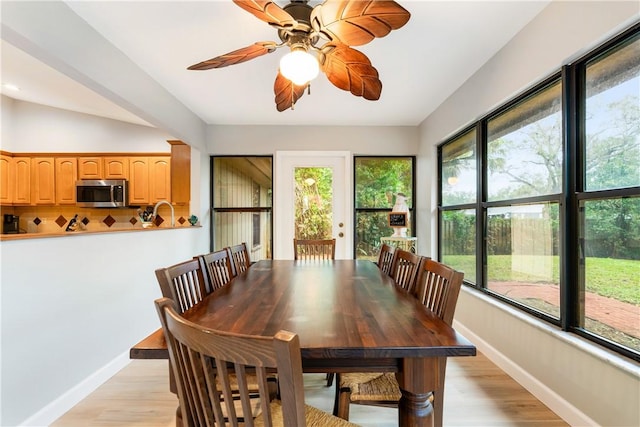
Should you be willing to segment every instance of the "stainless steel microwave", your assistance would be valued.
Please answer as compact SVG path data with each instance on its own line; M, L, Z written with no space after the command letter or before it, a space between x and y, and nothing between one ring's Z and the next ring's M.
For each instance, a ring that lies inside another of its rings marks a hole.
M128 180L80 180L76 182L76 205L82 207L109 208L126 207L128 204Z

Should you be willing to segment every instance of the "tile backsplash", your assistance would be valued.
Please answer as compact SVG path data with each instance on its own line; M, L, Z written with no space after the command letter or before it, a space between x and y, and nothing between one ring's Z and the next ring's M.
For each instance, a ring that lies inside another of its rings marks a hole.
M101 231L120 230L143 229L142 222L139 217L137 208L81 208L74 206L1 206L0 214L11 214L19 216L19 228L21 233L57 233L64 232L71 219L77 214L79 223L78 230L85 231ZM154 225L161 228L171 227L171 211L167 205L161 205L158 210ZM191 214L188 206L174 206L175 227L189 226L188 218Z

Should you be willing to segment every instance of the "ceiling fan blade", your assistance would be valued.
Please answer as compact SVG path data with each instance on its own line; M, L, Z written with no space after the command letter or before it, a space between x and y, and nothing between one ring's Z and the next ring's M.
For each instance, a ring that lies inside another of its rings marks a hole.
M287 109L292 108L299 98L303 96L305 90L308 84L301 86L296 85L286 78L279 72L274 83L274 88L276 107L279 112L281 112Z
M276 42L257 42L251 45L228 53L193 65L187 68L190 70L206 70L214 68L220 68L248 61L255 58L274 51L276 48Z
M273 26L284 29L293 27L297 25L297 21L286 11L272 1L246 0L233 0L234 3L263 21Z
M350 46L356 46L365 44L377 37L384 37L392 30L398 29L407 23L410 17L410 13L396 2L389 0L352 0L348 1L334 0L326 0L323 4L315 6L311 14L311 23L313 28L331 41L339 41Z
M366 55L341 43L328 43L320 49L320 56L321 68L326 75L330 82L339 88L350 92L356 96L361 96L368 100L378 100L380 96L382 88L382 83L379 79L377 70L372 66L370 61Z

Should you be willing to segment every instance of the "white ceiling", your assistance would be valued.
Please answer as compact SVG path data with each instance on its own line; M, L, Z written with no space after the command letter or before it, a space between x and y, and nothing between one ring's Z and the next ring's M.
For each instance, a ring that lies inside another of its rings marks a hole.
M418 125L544 8L550 1L431 1L399 0L412 15L404 27L357 49L366 54L379 72L383 87L380 101L368 101L336 88L322 75L312 82L310 95L306 94L298 101L293 111L277 112L275 108L273 86L279 59L285 53L282 49L242 64L206 71L187 71L189 65L264 40L279 41L275 30L229 1L66 1L69 7L203 121L209 124L343 125ZM13 98L135 123L147 123L9 44L2 41L2 83L15 83L23 89L19 92L11 92L3 87L2 94Z

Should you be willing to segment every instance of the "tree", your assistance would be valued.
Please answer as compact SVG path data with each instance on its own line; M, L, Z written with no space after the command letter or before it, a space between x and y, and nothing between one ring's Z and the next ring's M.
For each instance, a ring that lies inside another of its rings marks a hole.
M295 239L328 239L332 237L332 173L331 168L311 167L309 168L296 168L295 173Z
M623 98L590 110L592 117L587 118L585 177L586 191L604 190L640 186L640 101L638 96L628 95ZM510 177L511 184L490 195L493 200L508 199L537 195L553 194L559 192L563 158L560 134L560 118L558 114L556 120L541 119L504 137L490 142L489 159L489 169L494 173ZM587 256L610 257L640 259L634 242L640 241L640 198L621 199L617 198L585 202L584 235L587 240ZM594 124L590 119L599 121Z
M412 199L412 163L409 158L368 158L364 159L359 159L356 163L356 207L361 208L389 208L393 207L395 194L400 193L404 193L410 202Z

